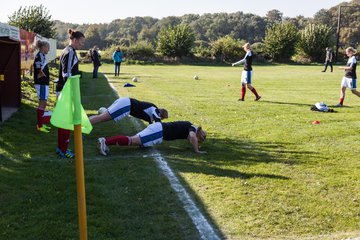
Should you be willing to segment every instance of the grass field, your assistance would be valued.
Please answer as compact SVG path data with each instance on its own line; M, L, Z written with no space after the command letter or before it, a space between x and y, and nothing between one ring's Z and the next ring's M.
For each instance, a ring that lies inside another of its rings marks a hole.
M201 148L207 151L207 155L198 155L192 152L191 146L185 141L166 142L156 147L169 164L202 212L223 239L337 239L360 237L360 175L358 130L360 126L360 100L348 90L345 102L346 106L333 113L310 112L310 106L319 101L332 105L338 102L342 72L336 69L334 73L321 73L322 66L294 66L284 65L254 66L254 85L263 99L254 103L252 93L247 91L246 102L239 102L241 68L230 67L122 65L120 77L112 77L113 66L104 64L100 69L109 79L121 96L128 96L155 103L159 107L168 108L170 117L167 121L187 120L204 127L208 132L208 139ZM104 157L99 155L96 148L97 137L121 134L134 134L139 130L127 119L117 124L110 122L95 126L93 131L84 141L85 169L89 239L199 239L200 236L168 182L156 165L148 150L135 148L111 148L110 156ZM24 100L20 111L0 126L1 161L0 178L0 239L78 239L74 165L72 161L58 159L55 155L56 135L55 128L47 135L36 134L34 101ZM94 114L99 107L111 104L115 97L105 78L90 79L91 65L83 65L84 77L81 84L83 105L89 114ZM135 88L123 88L124 82L130 82L135 75L140 79ZM321 121L318 126L311 123L315 120ZM193 80L193 75L198 75L200 80ZM31 93L33 100L37 94Z

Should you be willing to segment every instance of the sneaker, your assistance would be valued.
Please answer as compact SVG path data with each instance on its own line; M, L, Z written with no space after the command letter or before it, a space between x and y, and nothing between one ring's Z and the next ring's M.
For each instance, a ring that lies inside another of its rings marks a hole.
M36 126L38 132L50 133L49 132L48 128L44 125L41 127L40 128L37 124Z
M43 127L48 130L52 129L51 128L51 127L44 124L43 123Z
M107 154L108 154L110 150L106 144L105 141L106 141L105 138L98 138L98 142L97 146L99 150L102 155L107 156Z
M333 106L335 107L343 107L343 104L339 103L335 105Z
M239 97L238 101L246 101L244 99L240 98Z
M98 114L101 114L107 111L107 108L103 107L100 107L98 110Z
M257 101L261 99L261 96L259 96L255 98L254 101Z
M75 156L73 152L71 150L67 149L65 153L60 150L62 149L58 148L56 150L56 154L62 158L66 158L71 159L75 158Z

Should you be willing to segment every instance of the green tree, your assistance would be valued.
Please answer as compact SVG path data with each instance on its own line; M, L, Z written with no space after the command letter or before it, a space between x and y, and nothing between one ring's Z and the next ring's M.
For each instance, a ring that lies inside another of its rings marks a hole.
M332 22L332 18L331 14L328 10L324 9L322 9L318 11L318 12L314 14L314 17L313 22L316 24L321 24L331 26Z
M139 41L135 44L133 44L128 47L126 55L128 59L139 60L148 60L154 57L155 55L155 50L153 46L150 42L146 41Z
M267 56L276 61L280 61L289 60L292 55L293 55L295 51L295 47L298 39L298 31L293 24L289 22L284 23L276 24L266 30L266 33L264 41L265 47L265 52Z
M305 29L301 31L299 40L298 45L299 49L309 56L312 61L322 61L324 57L325 48L333 45L334 41L332 32L331 28L325 25L319 24L309 24Z
M46 8L42 5L38 6L20 7L20 9L12 14L9 18L8 24L18 27L27 31L33 32L47 38L55 38L57 34L56 33L55 23L51 20L51 16Z
M234 61L239 59L242 52L242 48L241 46L246 42L242 41L237 41L233 38L229 36L225 36L225 37L220 38L212 43L212 53L215 58L219 61L221 62L230 61Z
M93 25L92 25L86 30L85 34L86 40L85 45L85 49L88 49L96 45L101 48L104 47L103 44L103 42L101 38L99 33L98 28Z
M184 56L189 55L190 52L195 40L194 34L188 26L183 24L172 27L170 26L161 30L158 35L157 46L157 50L163 55L171 57L180 57Z
M269 11L268 11L265 17L267 24L266 26L269 27L273 26L273 25L282 23L283 21L283 13L278 10L274 9Z
M286 22L291 22L296 28L300 30L305 28L309 23L312 20L309 18L307 18L301 15L299 15L293 18L287 17L286 16L283 20L284 24Z

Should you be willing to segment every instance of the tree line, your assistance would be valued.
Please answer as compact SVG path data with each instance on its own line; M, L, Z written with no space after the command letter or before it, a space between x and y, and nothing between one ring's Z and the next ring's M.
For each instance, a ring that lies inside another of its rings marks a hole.
M326 47L335 47L336 41L339 4L329 9L321 9L311 19L300 15L294 18L284 17L282 13L275 9L268 12L265 17L239 11L234 13L194 14L187 14L179 17L171 16L160 19L149 17L131 17L123 19L116 19L109 23L97 24L78 24L66 23L56 20L52 21L52 27L56 30L56 34L49 37L56 37L58 44L58 48L63 48L68 44L67 29L72 28L84 32L86 39L86 50L96 44L101 49L111 51L116 46L121 46L128 57L145 60L160 56L180 58L186 56L197 57L201 59L214 59L218 61L231 61L240 57L242 53L240 43L249 42L253 44L257 55L265 60L280 61L321 61L324 55ZM353 0L350 2L341 4L351 6L342 8L340 42L343 45L359 46L360 32L360 0ZM19 19L20 9L17 14L9 17L9 24L19 23L14 20Z

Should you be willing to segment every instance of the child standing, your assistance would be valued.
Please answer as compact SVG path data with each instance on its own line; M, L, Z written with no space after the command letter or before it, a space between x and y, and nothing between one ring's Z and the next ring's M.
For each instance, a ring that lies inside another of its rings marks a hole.
M344 69L345 73L341 83L340 102L336 105L334 106L338 107L342 107L344 101L346 88L349 88L353 94L358 95L356 96L360 97L360 92L356 90L357 86L357 82L356 69L357 63L355 55L356 54L356 50L352 47L348 47L346 50L346 54L349 58L347 62L347 66L343 67L339 67L340 69Z
M47 101L49 94L49 69L47 64L45 55L49 52L49 42L38 40L36 46L39 51L36 55L34 62L34 84L39 100L39 104L37 110L37 123L36 127L39 132L44 132L48 133L50 127L44 125L43 118L45 110L47 105Z
M232 66L235 66L240 64L244 62L244 69L242 73L241 81L242 83L242 87L241 98L239 98L239 101L244 101L246 91L246 87L254 93L255 97L254 101L258 101L261 97L262 96L259 96L255 88L251 86L252 80L252 76L253 72L252 70L252 66L253 52L252 54L250 43L247 43L243 45L243 49L244 49L246 53L245 57L241 60L237 62L232 64Z

